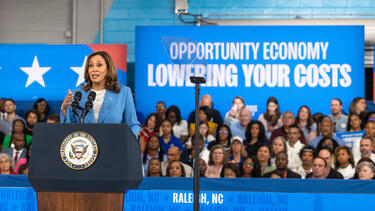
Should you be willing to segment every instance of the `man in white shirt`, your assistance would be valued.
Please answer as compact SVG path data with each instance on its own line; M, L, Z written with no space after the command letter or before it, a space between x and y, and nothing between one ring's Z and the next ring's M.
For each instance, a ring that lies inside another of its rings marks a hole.
M299 155L300 151L305 145L301 143L299 139L301 135L299 128L296 124L292 124L294 125L289 126L288 135L287 147L288 161L288 166L286 166L290 169L293 169L301 165L302 162Z
M375 162L375 155L372 151L374 147L374 141L371 136L366 136L362 138L360 142L360 151L361 155L359 159L359 156L355 156L358 160L355 161L356 164L361 158L369 158L373 161Z

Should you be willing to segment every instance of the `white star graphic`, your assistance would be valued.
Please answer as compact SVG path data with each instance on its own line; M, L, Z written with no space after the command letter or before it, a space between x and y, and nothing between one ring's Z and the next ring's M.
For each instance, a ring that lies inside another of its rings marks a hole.
M87 56L85 56L85 58L83 62L82 66L78 67L70 67L73 71L79 75L76 85L76 87L83 83L85 81L84 76L84 71L87 58Z
M34 82L36 81L37 82L44 87L45 87L44 79L43 78L43 74L44 74L52 68L50 67L40 67L39 64L37 57L38 56L35 56L33 62L32 67L20 67L20 69L28 75L28 78L25 87L26 88Z

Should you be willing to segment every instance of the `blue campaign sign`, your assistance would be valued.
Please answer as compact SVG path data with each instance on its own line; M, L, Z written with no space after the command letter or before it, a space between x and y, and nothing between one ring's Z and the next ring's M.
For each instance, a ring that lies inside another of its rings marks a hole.
M330 101L336 97L342 99L344 108L348 108L351 100L355 97L364 95L364 26L199 26L170 26L165 27L136 27L136 81L135 85L137 109L147 114L154 112L157 101L165 101L168 106L175 104L181 109L183 118L187 118L188 114L194 109L194 85L187 79L192 75L204 76L208 82L202 86L201 94L209 94L213 97L214 107L224 115L231 107L232 100L236 96L242 96L256 117L265 111L267 98L274 95L279 101L281 111L290 110L295 113L301 105L308 105L313 112L330 113Z
M350 149L353 149L353 145L355 142L359 142L365 134L365 131L360 131L356 132L349 132L337 133L336 136L343 140Z
M12 98L15 100L34 100L38 98L44 98L48 100L62 100L67 93L69 89L76 89L80 84L84 82L84 69L87 57L91 53L98 50L105 50L112 56L118 69L118 78L121 83L126 84L126 45L47 45L43 44L31 45L20 45L6 44L0 46L0 91L0 97Z
M361 210L372 205L375 195L371 194L339 194L317 193L295 193L261 192L236 192L214 191L204 191L200 193L200 210L233 210L237 211L254 210L279 210L298 211L302 210L306 211L325 210ZM193 210L193 201L194 199L192 191L154 191L128 190L124 199L124 211L131 210ZM362 203L357 203L359 199Z

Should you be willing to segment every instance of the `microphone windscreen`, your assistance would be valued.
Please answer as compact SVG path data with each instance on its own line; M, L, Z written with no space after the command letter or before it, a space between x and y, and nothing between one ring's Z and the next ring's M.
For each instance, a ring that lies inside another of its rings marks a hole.
M74 101L79 102L80 101L82 97L82 93L79 91L77 91L74 96Z
M91 91L88 96L88 100L94 101L96 97L96 92L92 91Z

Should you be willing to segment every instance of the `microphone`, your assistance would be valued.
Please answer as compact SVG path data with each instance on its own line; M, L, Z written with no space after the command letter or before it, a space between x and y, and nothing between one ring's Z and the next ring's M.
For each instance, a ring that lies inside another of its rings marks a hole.
M72 106L72 110L74 114L78 117L79 117L79 116L76 110L77 110L77 108L81 110L82 110L82 109L79 104L79 100L80 101L82 97L82 93L79 91L77 91L74 96L74 100L71 105Z
M93 108L93 101L95 101L96 96L96 92L92 91L91 91L88 96L88 99L86 103L85 104L85 110L82 114L81 119L82 124L84 121L84 119L87 114L89 111L89 110Z

